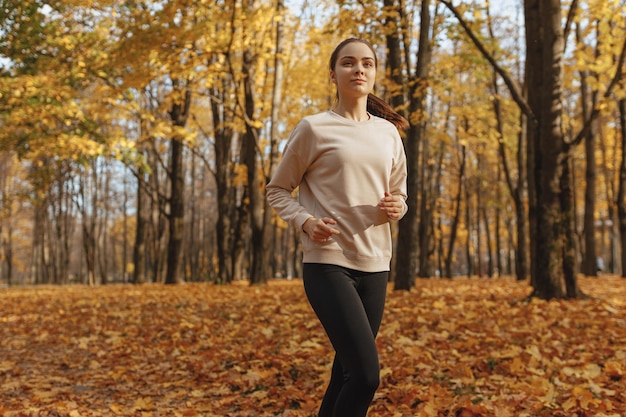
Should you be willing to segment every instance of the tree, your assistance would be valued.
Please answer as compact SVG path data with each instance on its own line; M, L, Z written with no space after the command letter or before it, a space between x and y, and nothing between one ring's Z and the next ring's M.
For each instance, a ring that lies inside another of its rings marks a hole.
M527 117L530 219L531 231L531 280L534 290L533 294L543 299L573 297L577 295L575 277L564 256L570 246L568 234L571 229L570 215L571 205L568 201L571 197L563 187L569 183L567 164L570 157L571 144L566 142L562 130L562 109L564 30L561 26L561 4L559 0L524 0L526 39L526 79L528 100L524 100L506 73L496 62L450 2L440 0L455 14L474 43L504 79L511 93ZM594 114L584 124L588 130Z
M559 0L526 0L524 4L526 23L528 102L534 117L529 118L529 158L532 171L530 191L531 195L531 238L535 254L532 269L534 295L544 299L574 297L579 295L572 270L563 270L563 257L571 244L567 244L570 212L569 197L561 184L569 174L566 166L570 157L571 146L577 144L586 135L599 111L596 107L585 121L584 127L571 144L564 140L562 128L562 74L564 43L564 30L561 26L561 4ZM605 96L610 95L611 88L620 75L615 76L605 92ZM621 74L623 59L617 65L616 74Z
M277 165L279 137L279 129L281 109L281 103L283 98L285 46L286 42L285 35L285 9L284 0L277 0L276 3L275 53L274 60L274 74L272 91L271 96L271 103L270 122L271 126L269 138L269 154L265 159L267 160L265 172L265 177L268 181L273 175ZM264 223L265 227L263 240L264 244L271 244L275 246L276 233L277 227L272 228L272 210L265 198L264 217ZM264 263L270 265L273 259L271 251L264 250L264 255L265 258ZM274 266L272 276L276 276L277 270ZM265 276L269 276L266 272Z
M15 199L15 180L17 168L16 157L12 154L8 153L4 155L0 154L0 281L5 281L11 286L14 276L14 258L13 254L14 224L14 218L16 217L18 205Z
M621 98L618 103L619 109L619 123L621 131L621 156L619 168L619 175L617 199L617 208L621 241L621 257L622 265L626 265L626 98ZM626 279L626 268L622 268L622 277Z
M260 130L256 120L258 110L256 100L257 94L255 90L254 81L256 67L254 45L250 39L246 39L241 64L241 70L243 86L243 117L245 121L245 131L242 152L247 170L247 193L250 217L251 235L251 253L250 282L254 284L266 283L269 278L270 267L267 248L271 241L270 227L266 222L265 212L269 208L262 194L262 187L267 182L265 175L260 182L260 160L261 156L260 145ZM246 16L253 13L255 0L243 0L243 12Z
M165 283L172 284L183 282L184 278L181 275L181 259L184 228L184 217L185 213L184 206L185 195L184 190L184 185L183 146L184 136L180 135L175 135L170 142L170 166L168 173L170 180L169 213L168 217L169 223L169 238L167 256L167 271L165 279ZM173 103L169 114L175 127L185 128L190 111L192 94L190 89L186 88L184 92L184 101ZM174 79L174 85L178 85L178 80Z
M411 125L405 139L405 143L408 165L408 196L407 203L410 211L400 220L395 261L395 273L394 290L408 290L414 286L417 269L417 238L419 234L418 211L418 196L420 191L419 176L419 170L420 150L426 130L426 124L425 111L427 82L431 56L430 32L431 34L430 1L422 0L420 12L420 33L415 72L406 71L410 76L407 82L410 87L408 92L409 102L409 114ZM405 66L409 67L409 63L405 62ZM418 248L422 250L427 250L427 248Z

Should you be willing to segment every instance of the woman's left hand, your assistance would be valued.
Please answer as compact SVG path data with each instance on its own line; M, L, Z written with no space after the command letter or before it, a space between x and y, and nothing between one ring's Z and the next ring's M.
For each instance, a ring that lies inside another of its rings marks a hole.
M399 196L392 195L388 192L385 192L384 197L379 201L378 206L382 211L386 212L388 218L392 220L398 220L402 215L403 205Z

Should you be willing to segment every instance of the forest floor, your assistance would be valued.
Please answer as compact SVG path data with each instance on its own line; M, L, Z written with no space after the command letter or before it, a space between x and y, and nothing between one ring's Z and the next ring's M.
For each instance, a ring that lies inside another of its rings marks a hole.
M277 280L255 288L243 282L221 287L213 284L76 286L4 288L0 290L0 416L219 416L315 416L329 373L333 351L306 300L300 280ZM613 276L579 279L580 286L590 299L566 301L527 300L531 287L511 279L420 279L411 292L389 291L384 319L378 339L381 364L381 382L368 417L442 416L597 416L626 417L626 280Z

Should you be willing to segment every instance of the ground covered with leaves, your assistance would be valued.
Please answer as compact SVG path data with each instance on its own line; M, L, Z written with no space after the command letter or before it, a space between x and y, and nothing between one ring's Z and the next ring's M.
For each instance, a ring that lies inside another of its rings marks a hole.
M132 285L7 288L0 290L0 416L234 416L314 416L328 377L333 352L305 297L300 280L280 280L257 288L241 283L220 287L212 284L156 285ZM382 369L381 383L368 416L393 417L416 416L626 416L626 279L606 276L580 279L580 286L591 298L571 301L526 300L531 288L512 279L421 279L410 293L389 291L387 306L378 342Z

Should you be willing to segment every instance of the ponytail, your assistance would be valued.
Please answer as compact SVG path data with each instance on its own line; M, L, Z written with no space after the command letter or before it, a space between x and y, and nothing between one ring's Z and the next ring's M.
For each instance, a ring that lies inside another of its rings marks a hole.
M409 126L409 122L401 115L397 112L386 102L380 98L370 93L367 99L367 111L375 116L385 119L393 124L399 130L406 130Z

